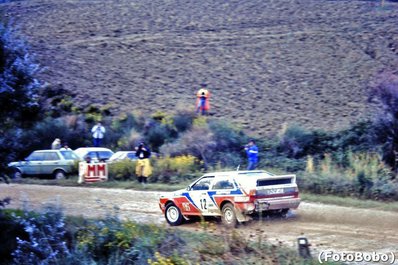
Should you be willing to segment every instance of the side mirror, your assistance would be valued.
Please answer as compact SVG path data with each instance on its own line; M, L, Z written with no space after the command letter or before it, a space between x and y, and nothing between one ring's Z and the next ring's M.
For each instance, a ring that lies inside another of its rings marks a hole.
M190 191L191 190L191 186L189 186L185 189L188 191Z

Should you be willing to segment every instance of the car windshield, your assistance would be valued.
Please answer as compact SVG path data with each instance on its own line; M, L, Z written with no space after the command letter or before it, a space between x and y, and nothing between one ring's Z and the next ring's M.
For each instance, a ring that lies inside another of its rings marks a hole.
M63 159L70 160L77 160L80 158L72 151L60 151L62 155L65 158Z
M39 161L43 160L43 153L41 152L33 152L33 153L29 155L26 159L28 161Z
M125 153L119 152L115 153L110 157L110 160L115 160L120 159L123 155Z

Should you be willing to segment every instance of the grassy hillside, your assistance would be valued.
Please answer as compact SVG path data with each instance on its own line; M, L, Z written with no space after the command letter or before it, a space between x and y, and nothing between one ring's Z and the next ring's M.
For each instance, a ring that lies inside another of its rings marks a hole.
M38 61L47 68L41 75L44 80L54 87L62 87L74 93L76 105L85 106L92 104L112 104L114 113L139 110L145 113L151 113L158 109L194 108L195 93L200 83L207 83L212 93L212 112L215 116L234 121L259 134L277 130L285 123L296 122L314 128L334 129L343 127L371 112L371 108L367 107L367 82L380 70L398 66L398 3L387 2L382 9L379 1L273 0L228 1L224 0L63 0L30 0L1 4L6 16L12 18L36 53Z

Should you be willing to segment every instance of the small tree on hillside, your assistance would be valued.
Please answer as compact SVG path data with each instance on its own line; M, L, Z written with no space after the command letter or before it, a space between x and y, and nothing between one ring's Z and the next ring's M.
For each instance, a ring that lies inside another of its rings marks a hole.
M383 151L383 158L387 164L388 164L396 171L398 168L398 72L385 72L380 74L376 80L371 86L371 93L369 99L374 100L380 104L380 111L374 119L374 136L377 142L382 145Z
M33 62L32 55L28 52L26 44L21 40L17 38L9 26L5 26L0 23L0 119L0 175L5 171L5 167L7 162L15 157L15 152L23 147L18 145L23 129L29 128L38 116L40 110L38 89L40 88L40 84L34 76L39 71L39 66Z
M180 155L189 154L199 158L203 161L205 169L209 166L210 161L209 160L212 151L216 146L216 142L214 141L213 134L207 126L195 126L183 134L180 139L173 143L167 144L162 146L160 151L164 154L173 156Z

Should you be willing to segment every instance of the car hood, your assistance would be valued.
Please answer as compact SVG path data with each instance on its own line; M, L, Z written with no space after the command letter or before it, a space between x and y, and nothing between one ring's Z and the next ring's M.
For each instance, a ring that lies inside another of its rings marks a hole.
M167 198L174 197L182 195L182 193L187 192L187 190L185 189L181 189L176 191L170 192L165 192L160 194L160 198Z
M8 167L12 167L19 166L27 163L24 161L19 161L17 162L10 162L8 165Z

